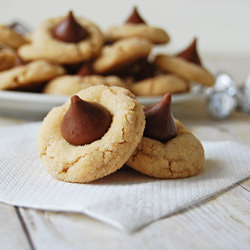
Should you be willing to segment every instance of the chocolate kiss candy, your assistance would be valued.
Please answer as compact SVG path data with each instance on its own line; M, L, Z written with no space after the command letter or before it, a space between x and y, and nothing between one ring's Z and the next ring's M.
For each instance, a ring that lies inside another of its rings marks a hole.
M92 71L90 65L88 64L83 64L83 65L78 72L77 75L82 76L86 76L91 75Z
M146 24L146 23L141 17L138 12L136 7L134 7L133 11L129 18L127 19L125 23L130 24L128 23L133 24Z
M155 139L164 143L173 138L176 137L177 133L177 127L172 115L171 110L171 95L169 94L165 94L160 102L159 102L152 106L146 107L144 110L146 118L146 124L144 132L144 136L154 139Z
M72 11L70 11L67 17L61 22L60 22L54 30L54 36L58 39L65 42L74 43L80 42L80 41L85 39L88 35L87 31L80 25L78 24L73 15Z
M71 104L68 110L65 114L62 120L61 125L61 133L65 140L71 144L76 145L83 145L91 143L101 138L106 132L110 126L112 118L108 110L96 103L87 102L80 99L77 95L71 96Z
M182 58L190 62L192 62L196 64L201 65L201 61L197 52L196 45L197 39L195 38L191 44L183 51L178 54L177 55L177 56Z

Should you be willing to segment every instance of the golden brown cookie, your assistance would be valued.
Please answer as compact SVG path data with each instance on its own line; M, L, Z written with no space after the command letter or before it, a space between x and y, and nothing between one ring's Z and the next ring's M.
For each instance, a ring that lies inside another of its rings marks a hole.
M14 49L20 48L19 47L27 42L24 36L23 36L7 26L3 25L0 25L0 44L2 44L10 47Z
M175 120L177 127L177 136L170 140L165 143L163 143L157 140L146 137L143 137L140 143L137 148L129 159L126 164L138 171L147 175L159 178L167 178L172 179L189 177L195 175L200 172L204 165L205 160L203 147L199 140L191 133L185 129L183 125L179 121Z
M5 46L0 46L0 71L6 70L10 68L15 65L16 56L15 51Z
M133 37L137 37L141 38L146 39L152 43L155 44L164 44L168 42L169 41L169 37L167 33L162 29L157 27L153 27L143 24L139 24L135 25L131 24L125 24L122 26L113 26L108 29L105 34L105 39L109 41L114 41L125 38Z
M88 144L75 146L66 141L62 135L60 127L66 113L69 109L70 101L60 107L53 108L44 120L39 131L38 140L38 150L41 158L46 168L51 175L60 180L71 182L89 182L105 176L121 168L128 159L138 144L142 136L145 123L144 113L141 105L136 100L133 94L129 91L123 88L117 87L108 87L103 85L99 85L80 91L77 95L83 101L96 103L107 109L112 116L112 121L107 131L102 138Z
M175 75L171 74L161 74L154 77L149 78L133 83L130 85L130 89L135 95L140 96L156 96L163 95L167 93L181 93L189 91L189 87L188 82L181 78Z
M65 73L65 70L61 66L52 64L46 61L42 60L36 61L7 70L0 73L0 90L23 90L36 88L41 83L49 80Z
M134 37L139 37L145 39L154 44L166 44L169 40L169 36L166 31L161 28L152 26L147 24L141 17L138 12L136 7L134 7L133 11L130 16L123 25L117 26L113 26L108 29L105 34L105 39L108 41L114 41L125 38Z
M147 40L139 38L125 38L127 39L122 39L110 45L104 46L99 57L93 61L93 65L92 65L94 72L98 73L102 73L113 72L129 64L134 62L139 59L143 58L147 58L151 50L151 44Z
M47 83L43 91L43 92L47 94L62 95L71 95L76 93L83 89L93 86L98 85L115 86L122 87L126 87L125 83L118 77L116 76L102 76L94 75L86 76L82 77L77 75L65 75L56 78L51 81Z
M192 62L190 62L180 57L167 55L158 55L155 60L155 64L161 69L166 72L169 72L177 75L187 80L188 81L198 83L205 86L213 86L215 82L215 79L213 75L206 69L202 66L199 65Z
M68 16L61 17L57 17L45 20L32 34L32 43L27 45L22 46L19 50L20 57L27 61L37 59L45 59L50 61L50 62L66 64L75 63L82 61L86 61L97 55L100 51L103 43L103 36L99 28L93 23L85 18L79 17L74 18L74 21L76 21L78 26L82 27L86 32L86 36L81 40L77 42L66 41L60 40L55 37L55 29L63 22L68 19ZM73 32L69 32L70 34Z

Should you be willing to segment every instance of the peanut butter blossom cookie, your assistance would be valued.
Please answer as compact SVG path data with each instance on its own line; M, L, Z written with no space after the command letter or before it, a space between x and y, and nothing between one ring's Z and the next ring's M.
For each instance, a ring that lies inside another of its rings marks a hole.
M170 72L179 76L187 80L188 81L198 83L205 86L213 86L215 82L214 76L204 67L202 66L201 61L196 48L196 39L194 39L190 46L175 56L165 55L157 55L155 62L159 68L166 72Z
M134 7L134 9L130 16L123 25L117 26L113 26L108 29L105 34L105 39L108 41L114 41L122 38L133 37L140 37L146 39L152 43L155 44L165 44L169 41L169 37L165 30L161 28L148 25L141 17L138 12L136 7Z
M204 151L201 143L195 136L185 129L183 125L179 121L175 120L171 112L170 106L171 104L171 95L166 94L159 103L145 108L146 124L143 138L135 151L126 164L138 171L147 175L159 178L183 178L192 176L200 172L204 165L205 158L204 157Z
M128 38L117 41L110 45L106 45L102 50L100 55L94 60L92 65L94 72L107 74L108 73L112 73L132 63L134 63L138 60L143 58L147 58L149 56L151 49L151 43L144 39L140 38L136 38L132 37L133 38Z
M133 94L124 88L99 85L81 91L72 97L67 103L60 107L53 108L44 120L39 131L38 140L38 149L40 157L49 173L56 178L63 181L84 183L96 180L116 171L117 169L121 168L131 155L140 141L144 130L145 122L144 112L142 107L136 100Z
M81 17L74 17L72 12L69 12L68 16L52 18L44 21L34 32L32 35L32 42L20 48L19 51L20 56L25 60L46 59L52 62L57 63L70 64L88 60L94 57L100 52L103 42L103 36L99 28L93 22Z
M129 69L124 69L123 72L130 72L131 77L131 81L128 85L130 90L137 96L158 96L163 95L166 93L180 93L189 91L189 86L188 82L184 79L173 74L168 74L163 72L157 66L154 61L143 61L145 62L140 61L135 66L131 65ZM125 76L125 78L130 76L129 75Z

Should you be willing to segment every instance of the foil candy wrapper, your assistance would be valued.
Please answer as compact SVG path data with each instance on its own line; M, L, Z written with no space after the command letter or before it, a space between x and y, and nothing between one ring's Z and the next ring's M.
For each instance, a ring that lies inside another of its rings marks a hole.
M205 94L207 101L207 105L208 111L214 119L220 120L228 117L237 109L250 114L250 74L244 84L238 85L229 74L225 73L221 73L217 75L216 80L214 87L205 90Z

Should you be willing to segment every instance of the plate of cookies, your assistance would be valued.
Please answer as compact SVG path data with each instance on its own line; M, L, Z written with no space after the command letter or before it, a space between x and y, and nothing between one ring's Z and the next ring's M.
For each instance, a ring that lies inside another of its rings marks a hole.
M39 26L32 31L28 31L24 28L20 30L20 22L18 28L14 25L0 25L0 112L30 115L40 117L46 115L51 108L63 104L67 98L84 89L97 85L114 86L127 89L134 94L139 102L144 105L156 103L167 93L171 94L173 103L191 99L196 95L202 94L196 88L213 86L215 81L213 74L202 64L197 48L197 37L189 45L177 54L153 54L154 46L167 44L170 39L168 34L164 29L148 24L139 14L138 9L135 7L124 23L110 26L107 30L102 30L92 21L80 16L75 16L71 10L65 15L44 20Z

